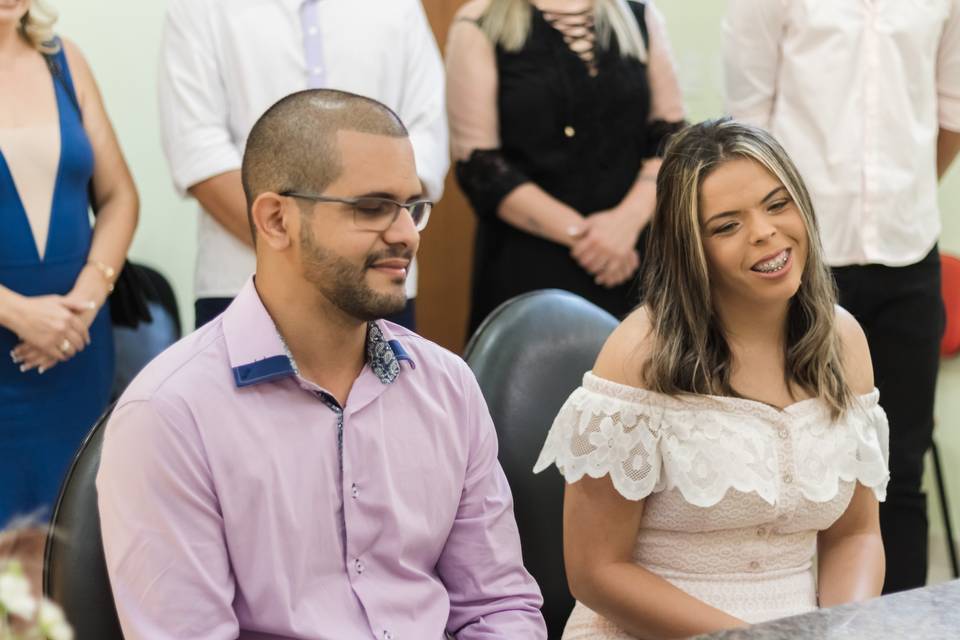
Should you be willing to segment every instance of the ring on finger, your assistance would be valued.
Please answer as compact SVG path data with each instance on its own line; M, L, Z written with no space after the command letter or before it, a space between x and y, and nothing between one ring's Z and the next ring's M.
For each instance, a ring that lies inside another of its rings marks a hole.
M60 351L64 353L68 353L71 349L72 345L68 339L64 338L62 342L60 343L59 347Z

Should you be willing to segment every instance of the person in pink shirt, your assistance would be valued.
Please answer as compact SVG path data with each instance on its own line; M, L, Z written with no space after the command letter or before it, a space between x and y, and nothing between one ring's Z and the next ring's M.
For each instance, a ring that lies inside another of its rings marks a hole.
M97 484L106 561L121 625L127 639L372 638L379 640L546 638L539 589L523 566L510 490L498 462L495 431L477 383L462 360L408 330L379 318L404 308L404 282L433 203L423 199L407 129L390 109L371 99L333 90L309 90L289 95L270 108L253 127L243 158L242 176L256 248L257 271L223 315L167 350L139 375L118 402L107 428Z
M787 150L809 188L818 217L825 257L838 287L839 303L859 321L868 339L876 381L890 425L890 486L887 500L879 508L886 559L885 593L917 588L926 584L928 564L927 498L923 490L924 458L932 443L935 394L944 317L938 242L941 230L937 186L960 150L960 0L729 0L723 29L726 106L731 117L767 129Z

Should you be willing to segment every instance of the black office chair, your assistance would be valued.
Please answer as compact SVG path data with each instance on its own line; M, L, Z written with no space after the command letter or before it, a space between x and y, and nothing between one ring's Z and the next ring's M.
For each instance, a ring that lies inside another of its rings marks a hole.
M562 553L562 507L564 480L554 468L534 476L532 469L554 418L570 393L581 384L583 373L591 368L604 342L618 323L614 317L578 296L558 290L543 290L515 297L499 306L480 326L466 347L465 358L477 378L493 418L499 438L499 459L512 490L525 565L539 584L544 596L543 612L551 638L559 638L574 603L567 586Z
M151 322L141 322L136 329L120 326L113 326L113 334L116 352L114 379L111 397L115 399L119 397L130 382L148 362L180 338L182 334L178 305L171 285L161 273L145 265L135 265L145 285L144 292L151 317Z
M123 640L108 578L103 551L95 485L95 479L100 461L104 428L112 410L111 406L88 434L69 468L54 509L44 554L43 593L61 605L79 640Z

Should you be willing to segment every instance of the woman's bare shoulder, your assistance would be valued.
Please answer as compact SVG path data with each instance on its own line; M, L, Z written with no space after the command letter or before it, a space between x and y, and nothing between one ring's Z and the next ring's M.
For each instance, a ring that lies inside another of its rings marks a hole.
M61 45L63 48L80 102L84 104L86 95L95 95L97 91L92 71L84 55L79 47L71 40L64 37L60 37Z
M642 370L650 355L653 345L652 324L646 307L639 307L626 317L608 338L599 355L592 372L599 377L638 388L644 388Z
M869 393L874 388L874 380L872 364L868 343L863 329L852 314L840 306L836 304L835 328L841 344L841 359L847 383L854 394L862 394Z

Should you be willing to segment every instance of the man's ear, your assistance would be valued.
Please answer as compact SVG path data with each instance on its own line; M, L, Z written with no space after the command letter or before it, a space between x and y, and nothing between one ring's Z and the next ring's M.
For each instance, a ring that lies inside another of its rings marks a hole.
M289 207L285 207L285 198L273 192L264 192L255 199L251 209L252 222L257 234L257 244L263 243L274 250L281 251L291 246L292 241L290 223L288 219Z

